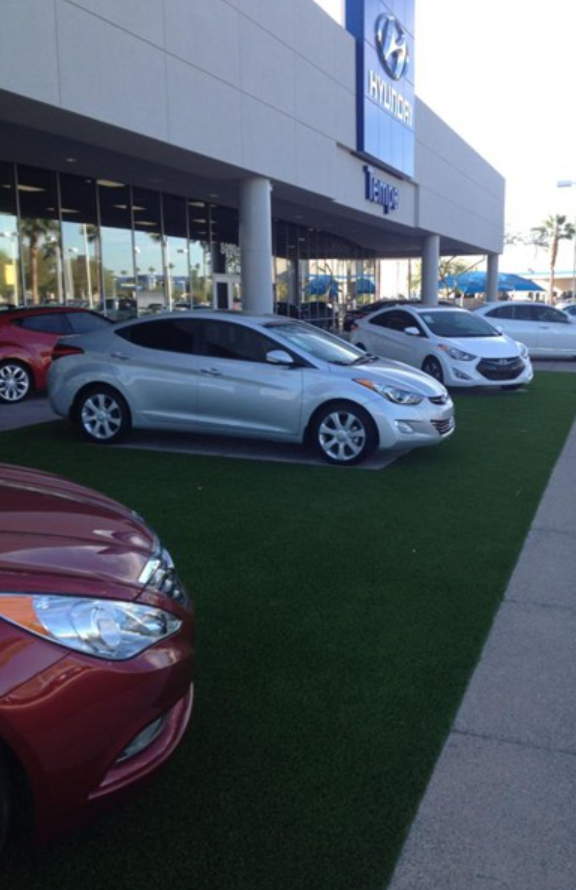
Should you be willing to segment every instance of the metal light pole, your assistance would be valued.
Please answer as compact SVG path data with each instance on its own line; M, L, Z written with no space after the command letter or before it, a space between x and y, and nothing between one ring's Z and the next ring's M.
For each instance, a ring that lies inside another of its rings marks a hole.
M572 272L571 295L571 299L576 299L576 216L574 221L575 229L573 255ZM568 188L576 186L576 181L570 180L557 181L557 188Z

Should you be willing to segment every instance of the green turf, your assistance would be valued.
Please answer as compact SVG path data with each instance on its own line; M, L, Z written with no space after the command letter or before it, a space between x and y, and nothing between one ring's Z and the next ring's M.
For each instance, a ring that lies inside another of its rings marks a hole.
M449 443L412 453L382 472L278 464L101 448L80 443L75 430L63 423L0 434L0 459L56 471L105 491L143 513L169 547L197 602L199 640L196 707L192 725L182 746L151 787L130 806L84 831L40 850L19 843L8 851L1 880L11 890L135 890L162 887L178 890L383 890L475 663L545 485L576 413L576 376L540 372L527 392L462 394L456 398L458 430Z

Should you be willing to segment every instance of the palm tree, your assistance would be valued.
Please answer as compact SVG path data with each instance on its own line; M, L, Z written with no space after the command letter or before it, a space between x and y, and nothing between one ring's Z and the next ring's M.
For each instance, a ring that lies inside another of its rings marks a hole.
M559 244L561 240L572 240L576 235L576 230L574 224L568 222L565 215L548 216L541 225L531 229L533 236L533 244L549 251L549 263L550 275L548 289L548 301L552 304L554 300L554 278Z
M29 251L30 265L30 286L33 304L39 304L39 259L42 250L49 257L54 251L54 245L60 237L60 228L57 221L49 219L24 217L20 223L20 232L23 243L27 245Z

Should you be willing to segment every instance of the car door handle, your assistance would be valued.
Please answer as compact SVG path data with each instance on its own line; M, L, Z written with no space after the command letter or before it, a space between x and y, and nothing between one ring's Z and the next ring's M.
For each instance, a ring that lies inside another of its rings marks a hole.
M222 376L222 372L216 369L212 368L203 368L199 370L199 374L206 376L217 377Z
M111 358L118 359L124 361L125 361L129 360L129 356L123 353L119 352L111 352L110 355Z

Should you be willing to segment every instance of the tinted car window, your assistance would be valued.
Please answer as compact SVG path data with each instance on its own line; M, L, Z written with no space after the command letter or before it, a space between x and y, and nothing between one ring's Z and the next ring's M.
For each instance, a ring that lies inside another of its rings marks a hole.
M514 311L515 307L511 306L502 306L494 309L486 313L486 317L491 318L512 319L516 317Z
M202 350L205 355L212 357L257 362L265 362L267 351L280 348L277 344L253 329L234 323L206 320L202 323L203 345Z
M66 320L72 332L79 334L89 332L99 328L108 326L110 323L107 319L94 313L86 312L71 312L66 314Z
M186 319L180 320L176 318L151 321L146 321L126 326L115 332L121 337L136 345L150 349L189 354L193 353L197 332L197 327L194 321Z
M19 326L27 330L46 333L59 334L70 333L66 320L65 314L58 312L48 312L43 314L26 316L16 320L15 323Z
M495 329L482 318L465 311L442 310L436 311L430 311L421 314L422 320L435 335L441 337L467 338L482 337L495 337L499 336Z
M567 318L559 311L549 306L543 305L531 306L534 320L541 322L550 322L568 324L569 322Z
M401 310L395 311L386 311L370 319L370 323L379 326L402 332L408 327L417 327L422 333L422 330L418 322L413 316L406 312Z

